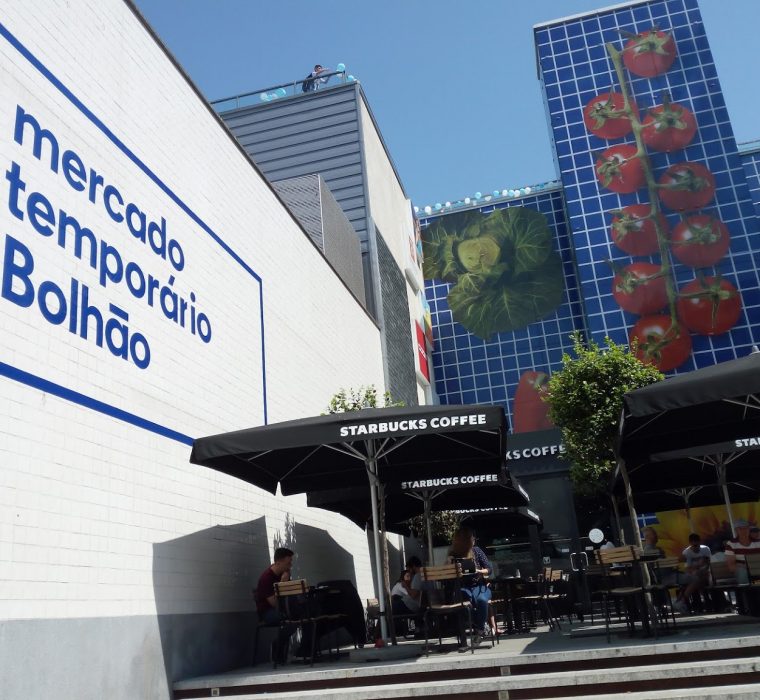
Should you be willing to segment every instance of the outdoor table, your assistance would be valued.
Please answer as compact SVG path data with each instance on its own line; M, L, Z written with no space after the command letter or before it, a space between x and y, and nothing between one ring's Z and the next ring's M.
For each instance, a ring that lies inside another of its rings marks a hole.
M344 628L356 646L363 646L366 642L366 626L364 618L364 610L357 593L351 582L336 580L311 587L309 594L312 610L317 614L340 616L323 625L320 629L321 634Z
M505 617L507 634L514 634L527 631L522 624L518 611L514 604L517 595L518 589L537 585L535 579L524 577L499 577L492 580L494 587L502 593L506 603L507 611Z

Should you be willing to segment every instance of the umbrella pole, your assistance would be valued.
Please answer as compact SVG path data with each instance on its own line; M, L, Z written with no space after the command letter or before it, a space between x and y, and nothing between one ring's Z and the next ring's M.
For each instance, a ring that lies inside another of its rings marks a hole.
M717 465L718 479L724 497L725 505L733 537L736 537L734 522L729 493L728 491L726 479L726 465L724 464L721 455L721 458Z
M622 546L625 544L625 538L623 529L621 523L617 501L613 492L610 496L611 501L618 534L618 538Z
M695 532L694 526L692 520L692 516L690 507L688 503L687 503L685 508L687 519L689 526L690 532Z
M624 460L618 458L618 468L624 484L626 499L630 517L632 522L632 527L635 546L642 548L642 544L641 537L638 525L637 514L634 504L632 492L626 466Z
M423 500L424 508L424 515L426 526L428 557L428 566L434 566L433 555L432 530L431 527L431 498L430 494L426 492Z
M382 638L386 640L388 632L385 601L385 588L381 552L380 547L378 501L377 486L377 462L374 449L374 443L368 441L368 456L366 464L370 485L373 533L373 538L377 588L379 607L379 612Z
M627 504L632 524L634 543L640 552L643 548L636 510L633 501L633 497L626 465L623 459L617 459L619 471L624 483ZM644 596L649 617L649 622L653 626L657 626L657 612L654 606L651 593L647 591ZM644 562L640 562L641 578L644 589L648 589L651 585L651 580L648 565Z

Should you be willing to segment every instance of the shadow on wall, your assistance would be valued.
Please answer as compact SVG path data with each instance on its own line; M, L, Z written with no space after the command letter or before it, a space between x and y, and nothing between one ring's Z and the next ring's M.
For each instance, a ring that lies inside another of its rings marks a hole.
M393 533L388 533L389 542L387 542L388 560L389 580L391 589L399 577L400 573L404 568L405 564L404 558L405 553L398 547L393 544L393 540L397 540L398 536ZM378 588L376 577L375 563L374 544L372 530L369 526L366 532L370 558L372 578L374 589L376 592Z
M286 540L281 546L286 546L296 552L292 578L305 578L310 585L329 580L349 580L355 588L357 583L353 555L338 544L326 530L295 522L291 519L289 533L286 519L286 536L290 536L289 545Z
M250 666L256 617L252 593L260 574L270 563L265 517L230 526L217 526L182 537L153 545L153 584L164 663L169 685L178 679Z

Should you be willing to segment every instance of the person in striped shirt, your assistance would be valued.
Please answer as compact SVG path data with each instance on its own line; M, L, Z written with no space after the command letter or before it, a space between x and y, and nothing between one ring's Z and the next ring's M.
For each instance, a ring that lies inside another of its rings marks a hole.
M746 555L752 553L760 553L760 540L756 540L751 537L750 530L750 525L745 519L739 519L734 522L734 526L736 537L727 541L725 546L726 562L729 571L735 575L738 583L743 584L749 583L749 574L746 561Z

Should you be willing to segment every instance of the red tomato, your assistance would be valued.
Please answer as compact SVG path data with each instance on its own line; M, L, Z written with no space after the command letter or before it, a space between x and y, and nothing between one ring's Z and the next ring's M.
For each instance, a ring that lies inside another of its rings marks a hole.
M630 331L630 341L633 346L634 338L637 343L636 355L642 362L653 364L663 371L667 371L678 367L688 359L692 347L690 335L684 326L677 322L673 322L669 315L656 315L645 317L639 320Z
M671 243L673 254L681 263L693 267L709 267L721 260L728 250L730 242L730 236L726 225L715 217L708 215L693 215L676 225L671 236Z
M660 265L644 262L637 262L626 266L617 272L613 278L612 289L613 296L620 307L626 311L640 315L649 314L663 309L667 304L667 296L665 280Z
M671 209L678 211L694 210L703 207L713 199L715 192L715 180L711 172L703 164L692 162L682 162L669 167L661 177L659 181L659 196L663 203Z
M596 160L595 172L600 183L609 190L619 193L631 193L641 188L645 181L645 176L641 161L637 154L637 147L629 144L619 144L606 149Z
M659 250L658 240L654 220L651 216L651 207L647 204L635 204L613 212L611 231L612 240L622 250L632 256L646 256L655 253ZM657 215L662 234L668 237L669 231L667 221L661 213Z
M663 104L649 110L643 121L642 137L647 146L656 151L665 152L670 152L682 149L691 142L697 132L697 125L696 120L692 112L681 105L666 100Z
M624 137L632 131L632 125L629 117L624 114L624 96L620 93L612 92L598 95L590 100L584 109L584 123L590 132L603 139L615 139ZM638 109L634 103L631 108L638 118Z
M650 78L665 72L670 68L676 58L676 45L671 35L653 28L632 37L627 41L623 50L623 60L628 70L634 75Z
M513 418L513 432L518 433L548 429L555 426L548 417L549 404L542 400L542 396L546 393L549 377L545 372L527 371L521 375L514 399Z
M680 290L677 308L679 318L688 329L700 335L720 335L735 326L741 313L741 297L735 286L726 280L718 277L706 277L701 279L696 279L686 285Z

